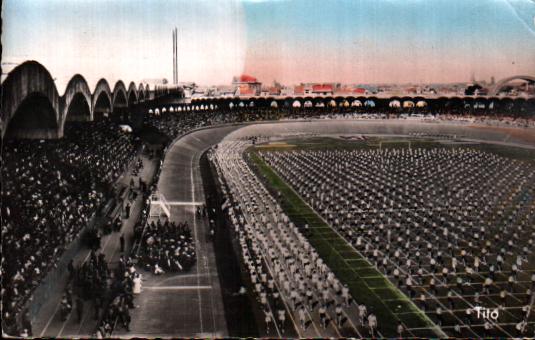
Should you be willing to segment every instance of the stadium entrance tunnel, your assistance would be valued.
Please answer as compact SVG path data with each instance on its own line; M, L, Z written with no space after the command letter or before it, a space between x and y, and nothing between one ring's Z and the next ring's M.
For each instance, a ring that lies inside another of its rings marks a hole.
M47 97L38 93L34 93L27 96L18 107L13 117L6 128L5 138L41 139L57 138L61 137L59 131L58 123L56 120L56 113L52 105Z
M91 116L89 104L86 99L82 93L77 93L72 100L67 111L66 122L85 121L91 121Z
M94 109L94 119L97 120L101 120L104 118L109 116L111 112L111 104L109 96L103 91L98 95Z

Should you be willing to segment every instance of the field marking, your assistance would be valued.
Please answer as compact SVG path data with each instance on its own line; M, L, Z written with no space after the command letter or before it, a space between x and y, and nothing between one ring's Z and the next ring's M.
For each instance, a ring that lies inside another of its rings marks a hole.
M196 289L200 290L207 289L212 289L212 285L189 285L185 286L148 286L142 287L142 290L191 290Z
M61 299L57 304L55 309L54 310L54 311L50 317L48 321L45 325L45 326L41 332L39 336L39 337L43 338L45 333L50 325L55 316L56 315L59 308L61 304Z
M168 205L173 206L199 206L203 205L203 202L195 202L194 199L193 197L191 202L179 201L167 201ZM192 176L192 181L193 179L193 174Z

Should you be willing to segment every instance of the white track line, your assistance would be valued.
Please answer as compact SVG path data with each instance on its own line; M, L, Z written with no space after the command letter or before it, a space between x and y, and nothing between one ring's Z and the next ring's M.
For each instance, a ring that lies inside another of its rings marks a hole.
M141 289L146 290L191 290L195 289L199 290L212 289L212 285L189 285L187 286L146 286Z
M199 206L203 204L203 202L195 202L193 198L192 197L192 202L176 201L167 201L168 205L173 206ZM192 176L192 181L193 179L193 174Z

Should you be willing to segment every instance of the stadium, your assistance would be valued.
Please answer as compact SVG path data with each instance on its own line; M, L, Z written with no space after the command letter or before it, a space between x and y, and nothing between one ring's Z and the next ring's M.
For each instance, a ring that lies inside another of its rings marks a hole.
M517 338L535 337L535 76L509 75L484 87L467 84L457 93L378 88L320 84L295 86L293 94L266 90L256 78L244 74L232 80L236 92L226 95L207 91L198 96L189 84L179 84L174 54L174 83L153 85L142 81L108 80L107 76L69 75L64 91L57 83L58 76L37 60L23 60L7 73L1 87L2 336L12 338ZM177 53L177 31L173 31L173 53Z
M449 114L382 108L368 112L360 107L333 106L293 108L268 106L243 107L203 102L182 106L164 105L165 95L141 102L130 111L125 106L120 112L142 113L148 136L121 131L114 118L87 118L85 122L66 120L58 125L43 120L55 117L54 105L44 106L40 120L33 120L25 103L36 100L36 93L23 99L5 130L7 136L41 134L44 127L64 138L44 140L6 138L3 151L4 264L22 264L2 269L14 276L3 301L6 314L4 326L20 327L33 316L36 335L94 334L97 328L114 336L147 335L152 326L164 334L270 335L280 337L369 337L373 336L444 337L518 336L533 331L534 239L534 201L535 179L532 99L525 102L527 115L516 117L486 110ZM156 313L162 306L150 302L163 298L169 306L197 300L198 306L176 313L191 321L181 324L152 325L133 309L129 327L121 327L123 309L140 302L144 314ZM74 323L76 302L94 307L98 322ZM143 275L145 287L139 297L127 283L121 282L125 270L132 281ZM479 317L476 306L501 313L497 319ZM22 68L42 66L32 61L14 70L4 84L11 84ZM64 275L69 283L59 293L46 284L56 284ZM154 131L166 137L163 150L155 148ZM77 118L76 99L63 111ZM247 306L249 319L245 327L239 304ZM60 222L61 230L49 229L47 221ZM32 218L39 227L30 230L23 228ZM111 243L119 243L121 248L108 252ZM90 288L102 292L94 296L87 293ZM52 129L64 125L63 133ZM57 185L61 195L50 190ZM26 309L26 316L15 313Z

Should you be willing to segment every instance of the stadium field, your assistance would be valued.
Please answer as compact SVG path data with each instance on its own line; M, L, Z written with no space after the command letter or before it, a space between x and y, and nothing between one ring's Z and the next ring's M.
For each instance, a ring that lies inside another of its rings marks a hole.
M477 333L487 335L494 334L485 329L482 322L477 322L471 326L463 325L465 311L473 307L469 301L482 284L479 278L455 299L456 307L447 311L447 315L441 318L432 310L420 308L420 302L408 297L408 293L394 283L391 273L385 273L370 262L370 257L350 244L343 235L310 206L284 178L263 159L266 152L282 153L293 151L365 150L410 148L419 149L470 149L525 163L535 164L535 149L499 144L493 144L444 136L407 137L395 136L348 137L327 135L302 138L290 138L277 141L278 144L292 145L292 148L275 148L265 143L248 149L246 153L259 177L263 179L266 185L278 199L281 206L295 224L302 227L307 223L311 232L307 236L310 242L340 280L348 286L357 302L365 304L378 316L378 320L388 320L380 325L383 337L396 335L396 328L400 322L410 336L421 337L444 337L453 334L454 330L452 325L461 323L459 335L470 336ZM504 272L497 272L494 293L482 299L484 305L497 306L503 311L495 334L515 334L521 314L525 309L525 295L522 287L529 284L529 278L534 272L529 259L518 279L518 288L506 288L507 280L511 281ZM451 300L446 297L456 284L449 282L430 297L442 306L451 305ZM498 293L502 294L508 289L512 292L506 308L502 308ZM424 284L418 287L418 291L429 293L430 285ZM470 281L470 276L463 272L458 272L461 279ZM493 210L488 213L493 216L502 213L498 210ZM481 275L488 275L481 271Z
M298 225L308 224L312 233L307 237L319 254L342 282L348 285L353 297L360 303L367 305L377 316L379 320L392 320L381 325L386 337L394 336L399 322L403 323L406 329L416 337L445 337L444 333L402 293L394 286L378 271L323 220L255 153L250 153L257 170L266 181L269 188L281 193L280 204L291 220Z

